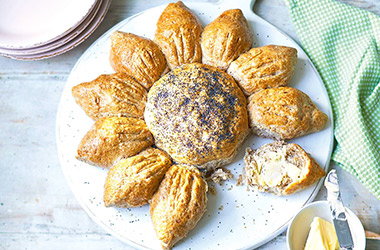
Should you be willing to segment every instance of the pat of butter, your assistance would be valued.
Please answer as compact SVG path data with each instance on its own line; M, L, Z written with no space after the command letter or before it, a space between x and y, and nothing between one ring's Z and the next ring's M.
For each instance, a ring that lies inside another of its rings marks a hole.
M339 244L335 230L333 224L329 222L318 217L315 217L311 223L310 230L305 247L305 250L335 250L339 249Z

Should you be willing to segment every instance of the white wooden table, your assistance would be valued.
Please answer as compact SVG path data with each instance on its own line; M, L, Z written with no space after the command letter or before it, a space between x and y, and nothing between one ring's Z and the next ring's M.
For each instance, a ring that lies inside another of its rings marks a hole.
M31 62L16 61L0 57L0 249L129 249L130 247L114 238L93 222L80 207L66 183L57 158L55 138L55 121L57 108L62 90L70 70L80 56L101 34L120 21L147 8L153 7L169 1L160 0L152 1L146 0L114 0L104 21L94 34L85 42L70 52L47 60ZM367 230L380 233L380 201L373 197L354 177L337 167L341 180L344 203L358 215ZM257 0L254 10L258 14L284 31L297 40L286 6L282 0ZM380 0L340 0L373 12L380 15ZM264 249L286 249L285 233L260 248ZM321 190L316 199L325 199L325 191Z

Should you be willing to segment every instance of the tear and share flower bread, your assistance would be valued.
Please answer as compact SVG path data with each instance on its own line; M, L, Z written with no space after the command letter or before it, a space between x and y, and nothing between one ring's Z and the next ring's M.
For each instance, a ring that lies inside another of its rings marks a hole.
M202 62L219 68L223 70L226 70L232 61L236 59L240 54L245 52L251 48L253 39L248 23L240 9L232 9L224 12L212 22L205 27L202 34L201 43L203 57Z
M85 82L75 86L71 90L77 104L80 105L88 116L95 120L101 117L120 116L142 118L145 106L147 95L146 89L139 84L134 78L124 73L116 73L112 74L105 74L101 75L94 80L89 82Z
M124 159L122 159L113 166L109 171L106 179L104 195L104 202L107 207L111 206L122 207L133 207L146 205L158 188L166 172L169 168L171 164L171 159L166 153L161 150L152 148L148 148L137 155Z
M293 73L297 59L297 50L290 47L274 45L265 46L251 49L247 52L241 55L234 61L230 65L227 72L234 77L246 95L250 95L260 90L270 88L284 86L288 85L290 79Z
M245 164L245 176L248 185L253 187L262 192L269 192L278 195L288 195L304 188L312 184L325 175L325 172L299 145L291 143L287 143L280 141L266 144L255 150L249 149L248 147L244 158Z
M161 14L157 23L157 27L154 40L161 48L166 57L170 69L172 69L183 64L201 62L202 57L202 53L200 45L200 39L203 28L196 16L180 1L176 3L170 3Z
M97 120L92 128L86 134L81 141L77 151L77 159L93 165L104 167L111 167L115 161L134 155L153 144L153 137L147 128L145 122L142 120L134 118L122 117L105 117Z
M328 119L327 115L320 111L308 96L304 93L297 89L289 87L280 87L262 90L250 96L248 100L248 109L251 128L253 132L259 136L273 138L278 140L283 139L290 139L298 137L321 130L325 127Z
M183 165L173 165L169 169L159 187L158 191L153 197L150 204L150 214L157 237L159 238L164 249L169 249L177 242L186 236L188 232L193 229L206 211L207 201L207 184L203 179L200 172L194 167Z
M229 163L235 155L239 146L248 133L248 118L246 106L246 98L231 76L215 67L196 63L194 64L186 64L176 68L164 76L153 85L148 95L148 99L144 115L145 120L149 129L155 138L156 146L169 153L175 162L180 163L194 165L201 168L212 168Z
M150 40L130 33L125 33L120 31L116 31L111 36L111 44L110 59L111 65L116 72L124 72L132 76L142 85L146 88L149 89L152 84L161 77L161 76L165 71L167 66L165 57L157 44Z

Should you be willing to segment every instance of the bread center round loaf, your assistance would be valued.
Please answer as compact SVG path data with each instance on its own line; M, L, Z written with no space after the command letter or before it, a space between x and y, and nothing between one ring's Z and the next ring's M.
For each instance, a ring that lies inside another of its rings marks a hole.
M148 94L148 98L144 116L148 127L155 139L156 146L168 152L175 162L193 165L202 168L214 168L229 163L235 155L238 147L248 133L248 121L246 97L230 75L212 66L196 63L179 66L154 83Z

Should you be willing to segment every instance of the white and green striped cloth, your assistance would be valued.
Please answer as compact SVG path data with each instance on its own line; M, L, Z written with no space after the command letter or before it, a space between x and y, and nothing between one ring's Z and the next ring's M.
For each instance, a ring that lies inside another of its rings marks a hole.
M343 168L351 173L380 200L380 17L372 13L332 0L285 0L288 4L292 20L295 26L303 48L309 56L321 75L328 92L332 105L335 125L333 129L337 145L331 158Z

